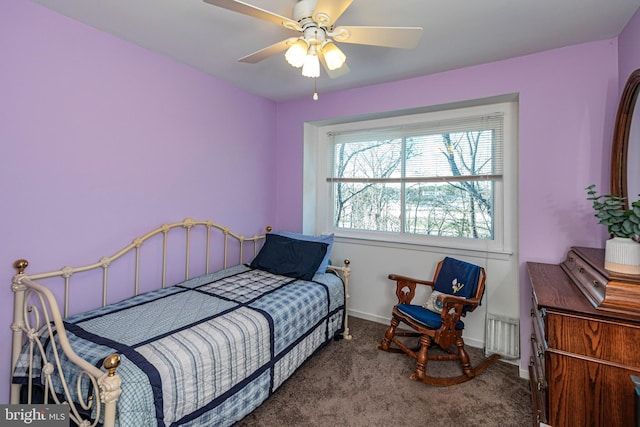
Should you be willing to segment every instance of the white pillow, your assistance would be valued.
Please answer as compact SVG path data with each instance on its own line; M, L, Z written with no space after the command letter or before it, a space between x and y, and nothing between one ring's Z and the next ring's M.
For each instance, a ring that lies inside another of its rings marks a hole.
M441 313L443 308L442 302L437 300L438 296L444 293L434 290L433 290L427 300L423 305L423 309L424 308L437 313Z

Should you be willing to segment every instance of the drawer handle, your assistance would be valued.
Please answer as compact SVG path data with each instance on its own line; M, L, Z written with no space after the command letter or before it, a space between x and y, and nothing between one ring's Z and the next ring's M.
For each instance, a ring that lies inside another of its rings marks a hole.
M537 347L537 352L536 352L538 357L540 357L544 355L544 352L540 346Z
M543 381L539 380L538 382L537 380L537 387L538 391L542 391L546 389L545 385L544 385Z
M598 288L600 285L600 284L597 280L593 279L591 279L591 284L592 284L594 288ZM585 269L583 267L579 267L578 270L579 273L585 273Z

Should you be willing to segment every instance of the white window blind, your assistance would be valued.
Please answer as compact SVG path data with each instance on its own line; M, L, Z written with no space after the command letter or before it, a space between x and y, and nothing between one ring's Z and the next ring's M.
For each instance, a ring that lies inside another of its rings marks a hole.
M329 132L327 182L440 182L444 180L472 180L501 179L503 171L503 150L504 138L503 113L398 126L389 128L357 130L341 132ZM384 168L372 168L374 161L388 161L393 158L398 160ZM357 154L367 151L373 152L367 159L357 158ZM369 162L369 167L362 162Z

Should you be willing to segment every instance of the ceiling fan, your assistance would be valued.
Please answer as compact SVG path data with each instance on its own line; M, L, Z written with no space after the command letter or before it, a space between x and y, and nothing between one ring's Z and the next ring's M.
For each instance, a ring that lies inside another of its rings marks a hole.
M359 44L397 48L415 48L422 34L422 27L339 26L334 26L337 20L351 4L353 0L299 0L293 8L293 19L285 17L238 0L204 0L206 3L276 24L300 33L297 37L293 37L286 39L239 59L240 62L255 63L286 50L285 59L296 68L302 67L302 76L317 78L320 74L320 63L322 63L329 77L334 78L349 72L345 55L334 42ZM314 92L314 100L318 97Z

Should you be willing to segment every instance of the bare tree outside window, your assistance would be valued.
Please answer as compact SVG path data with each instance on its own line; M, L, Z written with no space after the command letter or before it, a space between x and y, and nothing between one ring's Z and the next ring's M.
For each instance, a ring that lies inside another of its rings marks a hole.
M406 135L395 138L378 139L364 138L360 140L351 136L348 141L341 143L339 139L333 145L333 175L332 181L334 198L333 223L336 228L475 239L494 239L493 204L494 181L501 178L501 170L496 170L495 153L501 150L496 150L495 131L493 127L466 129L462 131L440 132Z

